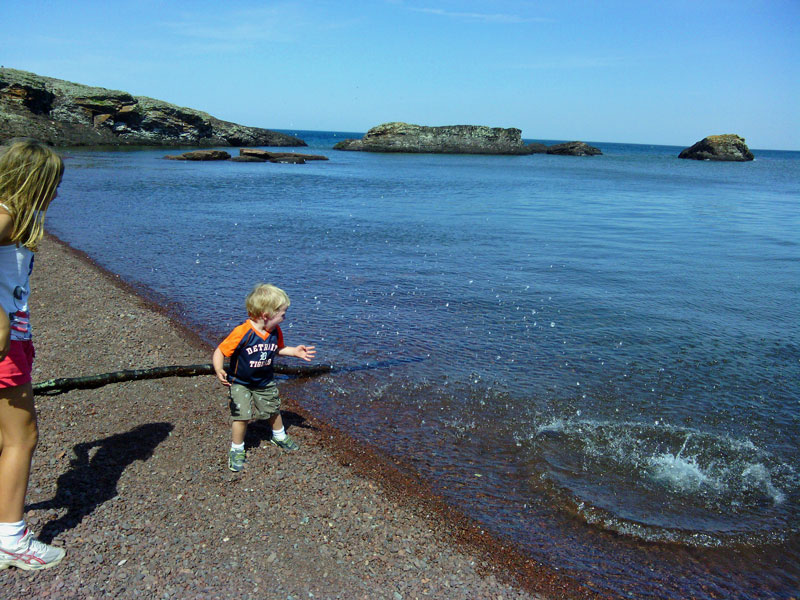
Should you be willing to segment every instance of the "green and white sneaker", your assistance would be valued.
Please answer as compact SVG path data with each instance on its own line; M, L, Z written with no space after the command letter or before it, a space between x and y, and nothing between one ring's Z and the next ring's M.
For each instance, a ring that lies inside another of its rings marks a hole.
M13 566L23 570L38 570L50 568L60 563L66 553L64 549L46 544L36 539L31 531L26 528L24 535L14 547L0 547L0 570Z
M299 449L299 445L287 434L283 440L276 440L273 436L270 440L270 443L281 448L285 450L291 451L295 451Z
M228 457L228 466L231 471L238 472L244 468L244 464L246 460L246 455L244 450L238 450L230 449Z

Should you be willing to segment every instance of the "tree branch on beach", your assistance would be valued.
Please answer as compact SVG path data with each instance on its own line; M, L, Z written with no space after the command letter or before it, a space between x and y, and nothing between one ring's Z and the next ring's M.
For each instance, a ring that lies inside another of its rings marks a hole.
M142 369L132 369L79 377L50 379L33 385L33 395L55 395L76 389L90 389L121 382L169 377L190 377L204 375L215 375L212 363L188 365L175 365ZM294 366L274 364L274 373L297 378L312 377L332 373L350 373L359 371L389 368L403 364L423 361L428 357L407 357L347 366L334 366L330 364L320 364L304 366Z
M167 377L189 377L203 375L211 375L215 373L212 363L207 364L179 365L157 367L146 369L132 369L79 377L50 379L33 385L34 395L54 395L75 389L90 389L104 386L109 384L135 380L153 379ZM333 366L325 364L300 366L274 365L274 373L298 377L309 377L329 373L333 370Z

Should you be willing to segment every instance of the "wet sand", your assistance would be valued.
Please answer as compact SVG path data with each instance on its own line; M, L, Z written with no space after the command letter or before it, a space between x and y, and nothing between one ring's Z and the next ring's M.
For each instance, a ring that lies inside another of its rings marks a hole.
M230 434L225 391L211 376L134 381L37 398L40 432L26 505L26 520L41 539L68 549L62 565L35 574L11 569L0 572L3 598L385 598L394 599L427 598L590 598L596 596L552 570L526 558L509 543L492 536L435 495L406 467L305 412L302 397L283 397L286 428L302 448L287 454L270 444L267 424L250 425L246 442L249 463L239 475L226 469ZM58 240L48 236L37 255L32 282L32 317L37 354L33 382L136 368L210 362L211 347L171 317L169 313Z

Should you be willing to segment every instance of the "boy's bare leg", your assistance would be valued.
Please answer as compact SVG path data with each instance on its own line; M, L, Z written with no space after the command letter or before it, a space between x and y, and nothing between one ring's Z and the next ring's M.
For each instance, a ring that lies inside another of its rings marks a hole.
M289 436L286 434L281 416L279 412L269 417L269 422L272 429L272 436L269 442L285 450L294 451L299 449L299 445Z
M272 430L280 430L283 428L283 424L280 412L279 412L269 417L268 421L270 425Z
M2 449L0 453L0 523L13 523L23 519L24 500L27 489L31 465L31 459L38 440L38 431L31 383L13 387L0 389L0 438L2 442Z
M232 444L241 444L244 442L247 426L250 421L238 420L232 422Z

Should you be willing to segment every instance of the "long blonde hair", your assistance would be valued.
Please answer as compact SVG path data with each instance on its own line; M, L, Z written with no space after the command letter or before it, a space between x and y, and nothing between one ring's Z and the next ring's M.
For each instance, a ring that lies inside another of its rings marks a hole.
M34 139L27 138L12 140L10 144L0 149L0 201L9 212L12 220L12 230L10 241L35 251L44 233L44 215L60 183L64 170L63 161L52 149Z

